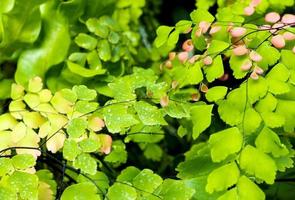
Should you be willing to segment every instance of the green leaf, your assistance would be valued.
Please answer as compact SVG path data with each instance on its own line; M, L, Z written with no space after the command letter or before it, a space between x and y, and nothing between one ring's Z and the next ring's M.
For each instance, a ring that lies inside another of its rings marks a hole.
M230 67L233 71L233 74L236 79L240 79L245 77L247 75L248 71L243 71L241 68L243 65L249 62L251 62L248 57L249 56L237 56L233 55L230 57L229 64L230 62Z
M98 75L104 74L107 71L104 69L88 69L80 65L70 61L67 61L67 66L71 72L81 76L84 77L88 78L91 77Z
M153 173L153 171L149 169L144 169L135 177L134 178L132 182L134 187L135 187L141 190L152 193L157 187L161 185L163 181L161 177L158 175ZM146 195L146 193L142 193L142 195Z
M28 82L28 80L36 76L44 77L44 76L48 69L54 65L58 64L64 60L67 54L68 49L70 44L70 36L67 23L63 16L60 15L57 9L52 6L52 2L48 2L48 3L44 5L42 15L42 29L45 34L43 39L40 45L34 47L34 48L23 51L20 56L18 62L18 66L15 75L16 82L19 83L24 84ZM31 6L28 2L26 6ZM23 19L27 19L27 17L23 17ZM13 32L12 35L16 35Z
M245 134L249 134L248 135L256 131L260 125L262 121L260 114L256 112L253 108L248 108L245 112L244 120L243 121L241 125L241 127Z
M210 88L205 95L206 99L210 102L215 102L219 100L224 99L224 98L226 95L228 88L224 86L217 86Z
M41 88L42 90L43 84L42 79L39 77L35 77L31 79L30 78L28 85L28 91L34 93L36 93L40 92Z
M206 76L207 80L210 82L214 81L216 79L221 77L224 73L224 71L222 59L220 55L218 56L217 57L213 59L213 63L210 65L205 67L204 69Z
M238 192L237 193L237 189L236 187L232 189L231 189L226 192L221 196L217 199L219 200L223 200L234 199L239 199Z
M96 174L97 170L97 164L95 159L93 158L88 154L83 153L79 155L78 155L76 159L74 160L73 165L76 169L77 168L81 169L82 172L92 175Z
M262 113L263 112L270 111L268 112L274 111L277 105L277 100L271 93L267 93L267 94L264 98L260 100L256 103L255 108L258 112Z
M13 167L11 159L7 158L0 158L0 177L1 177L7 174L12 172L14 169L14 165Z
M18 154L20 155L15 155L11 160L14 167L15 168L21 170L22 170L35 166L36 162L35 158L30 154Z
M285 131L289 132L293 132L295 127L295 103L294 101L284 100L278 100L277 108L276 109L276 113L284 117L285 119L285 120L284 127L283 125Z
M163 155L163 151L161 147L159 145L155 144L147 144L146 148L144 150L144 156L148 159L150 159L154 161L160 161Z
M197 8L201 8L202 9L207 10L211 7L216 3L216 0L198 0L196 3Z
M291 50L287 50L283 49L281 52L281 62L289 69L293 69L294 71L295 67L294 67L295 65L294 54Z
M114 133L123 131L126 128L128 128L140 122L136 119L134 115L128 113L128 106L123 104L115 104L113 105L107 106L107 107L103 109L104 120L109 132Z
M16 191L15 192L14 188L6 188L2 186L0 186L0 199L10 200L14 200L18 199Z
M31 109L35 109L40 103L40 98L38 94L28 93L24 96L24 101Z
M248 99L251 104L255 103L257 101L262 98L266 95L268 89L268 85L266 80L262 77L261 76L258 80L254 80L250 78L248 79L246 83L245 83L241 86L243 89L248 90L247 93L248 93ZM248 85L248 89L247 89L247 83ZM246 88L244 88L245 86Z
M77 156L81 153L81 150L80 150L78 145L76 141L68 139L66 140L65 140L63 148L63 157L68 160L70 161L74 161Z
M158 48L164 44L168 39L168 37L170 33L173 29L173 27L165 26L159 26L157 29L156 34L157 32L157 36L155 40L155 46Z
M121 171L120 175L118 175L117 180L118 181L123 182L127 182L132 183L132 181L134 178L135 177L140 173L140 170L138 168L131 166L128 167Z
M124 141L127 142L131 141L129 140L139 143L154 143L158 142L163 139L165 134L160 125L152 126L147 126L140 123L132 127L131 128L129 132L128 131L127 136Z
M207 192L206 192L207 176L199 176L192 179L189 179L185 180L185 184L191 188L195 189L196 192L192 198L193 199L210 200L215 200L223 193L219 192L216 192L212 194L210 194Z
M112 163L116 165L123 163L125 163L127 160L127 151L125 149L126 147L124 143L120 140L117 140L112 143L112 149L111 153L106 156L104 160L107 162L108 162Z
M134 108L136 111L140 120L142 121L144 125L165 125L167 124L163 117L163 115L162 111L157 108L157 107L150 104L146 102L142 101L139 101L134 104Z
M177 45L177 43L179 39L179 33L176 29L175 31L171 32L167 40L167 45L170 46L174 46L176 43Z
M272 69L271 69L267 75L266 74L267 79L272 79L285 82L289 79L290 73L289 69L283 64L281 63L276 64Z
M266 70L269 67L267 66L272 66L279 60L280 56L281 56L279 51L275 48L271 46L269 42L265 42L261 44L257 50L258 53L262 56L262 60L256 64L260 67Z
M265 199L265 195L264 193L258 186L245 176L241 176L236 187L228 191L218 198L218 200L239 199L242 200L254 199L257 200L263 200Z
M84 33L79 33L78 36L75 37L75 43L80 47L88 50L92 50L97 47L97 42L96 38L93 37Z
M290 75L290 71L286 68L284 64L280 63L279 63L274 67L273 67L271 71L267 74L266 78L269 85L269 91L273 93L274 94L281 94L286 93L290 91L290 88L287 83L284 83L289 79Z
M71 185L65 189L61 197L61 200L67 200L71 199L84 200L88 199L89 200L101 200L100 196L96 193L98 192L96 186L88 182L82 182L84 183L80 183Z
M200 156L193 159L182 162L178 165L176 170L180 173L177 174L177 177L184 179L187 179L207 175L213 170L220 165L216 163L213 163L211 158L210 155L206 155L204 156Z
M178 178L184 179L188 179L198 177L204 177L211 173L213 170L221 166L221 164L217 163L213 163L211 158L210 153L209 145L205 143L200 143L193 146L192 147L189 151L185 153L185 161L180 163L177 167L176 169L179 173L177 175ZM205 190L205 184L204 186L204 192Z
M20 198L26 200L37 200L38 198L38 178L36 175L32 174L24 173L26 172L15 171L8 179L8 186L10 187L19 194Z
M197 26L196 25L193 29L192 33L192 37L193 43L196 48L197 49L201 51L205 50L207 48L207 44L206 39L204 35L202 35L198 37L194 37L195 34L197 30Z
M111 54L111 47L107 40L101 40L98 42L97 49L99 57L102 61L106 61L105 62L110 60L112 55Z
M266 125L271 128L276 128L281 127L285 124L285 120L284 116L281 115L274 112L263 112L260 114Z
M136 96L134 92L134 81L127 76L125 77L119 78L117 79L113 82L108 84L108 85L112 92L114 96L114 100L115 99L118 101L124 101L133 100L137 97Z
M3 0L1 3L0 9L0 13L6 13L10 11L14 6L15 2L15 0Z
M274 158L274 160L275 160L278 171L283 172L285 172L287 168L292 168L294 167L294 163L293 159L294 155L294 150L293 150L289 148L289 154L287 156L277 157L279 158Z
M65 98L64 98L62 93L60 92L56 92L50 101L50 102L54 108L54 109L60 113L65 114L72 111L72 107L73 103L69 101ZM35 100L30 95L30 99L27 100L26 102L27 102L31 99L32 99L37 102L33 104L37 104L35 106L39 105L36 103L38 103L39 99ZM33 106L32 104L31 106Z
M90 101L95 99L97 95L96 91L92 89L88 89L87 86L83 85L75 85L72 90L76 93L78 99L83 100Z
M211 22L215 21L214 20L214 16L213 16L207 11L203 9L197 9L193 11L190 15L191 18L193 22L197 24L202 21Z
M11 79L4 79L0 81L0 89L1 87L0 94L0 99L6 99L10 97L11 86L13 82Z
M16 125L18 123L14 117L9 113L5 113L5 114L0 115L0 131L10 129L12 130Z
M63 98L72 103L75 103L77 101L77 97L76 93L72 90L68 89L63 89L59 91L61 94Z
M11 93L10 95L13 100L19 99L20 98L24 96L24 90L25 88L21 85L14 83L11 85Z
M23 114L23 120L26 126L30 128L34 128L35 129L40 127L45 121L45 120L39 112L27 112Z
M241 169L245 170L248 174L253 175L258 178L265 181L268 184L273 184L275 179L277 167L274 161L271 157L264 153L260 150L250 145L247 145L242 151L240 155L240 165Z
M70 120L67 127L67 133L68 133L70 137L77 138L83 135L84 134L87 127L87 121L81 118L77 118Z
M199 135L210 126L211 122L211 115L213 107L213 105L198 105L200 106L195 106L191 108L190 113L191 111L191 117L193 124L193 137L194 139L198 138Z
M227 164L220 167L212 171L209 175L207 181L206 190L208 193L212 193L216 191L221 191L225 190L233 185L237 183L240 176L240 172L237 166L234 162Z
M37 177L38 175L39 181L40 183L41 181L49 185L50 187L53 191L53 193L56 193L57 185L56 181L54 180L54 176L52 172L47 169L41 169L43 170L38 170L36 173Z
M79 145L81 148L83 152L88 152L88 153L97 151L99 148L100 146L100 142L99 144L98 140L88 138L83 140L79 143Z
M212 40L209 47L208 46L207 53L210 55L215 56L213 55L218 55L222 52L229 47L230 44L226 42L217 40ZM222 64L222 61L221 62Z
M178 180L169 179L165 179L160 187L160 191L159 195L160 197L161 195L162 199L173 199L190 200L195 192L195 190L189 186L186 185L184 181ZM151 194L150 196L152 196Z
M113 31L111 31L108 37L108 41L113 44L117 44L118 43L120 39L120 35L117 33Z
M82 101L78 101L75 105L75 111L76 111L83 114L88 114L96 110L97 110L98 107L98 103L94 102Z
M175 26L175 30L176 30L181 33L185 33L191 28L192 24L192 22L188 20L181 20L177 22Z
M80 173L77 178L78 183L90 183L98 189L98 193L102 199L104 193L105 195L109 186L109 180L106 174L100 171L97 171L95 175L88 175L88 178L84 176ZM91 180L88 179L91 178Z
M254 183L248 178L245 176L241 176L239 180L237 185L238 191L239 199L243 200L252 199L259 200L263 200L265 199L265 195L263 191Z
M45 0L40 1L32 0L28 0L25 4L20 2L10 1L6 0L5 2L1 1L0 13L2 14L0 23L2 28L0 48L4 46L4 47L15 42L29 43L33 43L37 39L41 29L41 19L39 7Z
M284 82L273 79L269 79L268 77L267 82L269 87L269 91L273 94L278 95L282 94L287 93L290 91L290 88L288 84Z
M175 101L169 100L168 106L166 106L163 108L166 113L171 117L176 118L180 118L189 117L189 106L182 103L179 103Z
M179 86L180 88L188 85L195 85L199 83L203 80L203 74L201 70L200 64L201 63L197 62L192 66L186 66L184 69L181 65L181 67L176 67L172 69L173 79L177 81L179 84Z
M98 73L98 69L99 70L103 71L105 69L102 69L102 63L100 59L99 58L98 54L96 50L94 50L92 51L88 53L87 52L86 58L88 65L89 69L94 70L95 70L97 74Z
M116 183L110 187L107 194L107 198L110 200L116 200L120 199L129 200L136 200L137 198L137 194L136 189L131 186L131 185L120 183Z
M255 141L255 144L257 148L265 153L270 153L275 157L279 157L288 155L289 152L287 148L284 144L281 143L280 139L277 134L267 127L265 126L259 134Z
M109 29L106 24L101 23L98 19L94 18L90 18L86 21L86 25L89 31L102 38L107 38L109 34Z
M233 127L218 132L211 135L210 134L209 143L211 150L211 155L213 162L220 162L227 158L230 155L236 153L241 150L243 139L243 137L238 128L234 127Z

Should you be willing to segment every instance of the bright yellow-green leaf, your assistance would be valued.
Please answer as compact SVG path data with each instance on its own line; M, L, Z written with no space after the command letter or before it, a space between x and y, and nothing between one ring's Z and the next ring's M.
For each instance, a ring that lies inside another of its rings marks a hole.
M245 170L248 174L253 175L258 178L265 181L265 182L269 184L273 184L275 179L277 168L275 163L273 159L262 151L250 145L247 145L242 151L240 157L240 165L241 169Z
M211 115L213 107L213 105L200 105L198 106L193 106L190 111L193 124L193 137L194 139L198 138L198 136L210 126L211 122Z
M210 88L205 95L207 100L210 102L215 102L224 98L227 92L227 90L228 88L224 86L216 86L211 88Z
M211 150L211 157L214 163L215 162L220 162L225 159L230 155L236 153L241 149L243 140L243 137L238 128L234 127L233 127L218 132L211 135L210 134L209 143Z
M275 157L286 156L289 152L287 148L284 144L281 143L280 139L277 134L267 127L265 126L259 134L255 141L255 143L256 147L265 153L270 153Z
M212 193L216 191L221 191L225 190L233 185L237 183L240 176L240 172L237 166L234 162L227 164L220 167L212 171L209 175L207 179L206 191L210 193Z

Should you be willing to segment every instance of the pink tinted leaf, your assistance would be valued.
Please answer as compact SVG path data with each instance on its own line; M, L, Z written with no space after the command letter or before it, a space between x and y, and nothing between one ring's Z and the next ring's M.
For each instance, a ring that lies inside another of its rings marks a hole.
M246 29L242 27L235 27L231 29L230 32L233 38L234 37L238 37L242 36L246 33Z
M265 21L269 23L275 23L279 21L280 19L280 15L276 12L270 12L269 14L268 12L265 16Z
M239 46L238 46L235 48L233 50L234 55L239 56L241 56L247 54L249 50L247 49L245 45L241 45Z
M206 33L208 30L211 24L210 23L205 21L201 21L199 24L199 28L200 28L202 33Z
M248 71L252 66L252 62L249 60L248 60L241 66L241 70L244 71Z
M185 62L187 60L189 56L188 52L184 51L185 52L181 52L178 54L178 58L181 62Z
M250 76L253 80L258 80L259 79L259 75L254 71L253 71Z
M221 26L214 25L216 26L212 26L209 32L210 35L212 35L220 31L221 30Z
M295 39L295 34L294 34L290 32L286 32L282 34L284 35L283 36L285 40L290 41Z
M174 60L175 56L176 56L176 52L170 52L169 55L169 59L170 61Z
M251 6L247 6L249 7L244 8L244 14L247 16L249 16L253 15L254 11L255 13L255 8L254 7L250 5Z
M282 48L285 47L285 41L283 36L281 35L275 35L277 36L273 36L271 40L271 44L272 43L274 47L278 48Z
M281 19L282 23L288 24L292 24L295 23L295 15L291 14L285 14L284 16L283 14L282 21Z
M257 74L262 75L264 71L263 69L257 66L254 68L254 70Z
M262 0L252 0L250 4L251 6L255 7L259 5L261 1Z
M182 46L182 49L187 52L191 51L195 48L194 47L193 43L191 39L189 39L185 41Z
M203 63L206 65L211 65L213 61L212 58L213 57L207 56L203 59Z
M167 107L169 103L169 97L168 96L164 96L162 97L161 97L160 101L160 105L163 107Z
M262 60L262 56L255 51L251 50L253 51L251 51L249 56L252 61L258 62Z

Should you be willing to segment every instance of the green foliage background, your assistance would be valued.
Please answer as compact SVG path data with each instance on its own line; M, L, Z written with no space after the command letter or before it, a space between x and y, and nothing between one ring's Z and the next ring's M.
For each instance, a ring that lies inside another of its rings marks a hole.
M256 5L254 14L246 16L243 9L255 1L204 0L188 3L148 0L0 0L0 112L0 199L9 200L60 199L64 200L77 199L137 200L236 199L248 200L273 199L295 199L294 187L295 172L294 168L295 88L295 67L294 40L287 40L283 48L276 48L270 41L275 34L295 33L294 22L262 31L265 13L276 11L282 16L287 13L294 13L294 0L262 0ZM262 59L254 61L249 54L235 55L234 48L242 43L251 51L260 55ZM190 38L194 49L187 54L190 59L182 63L180 55L182 43ZM239 39L232 37L229 28L243 27L246 31ZM258 66L263 72L256 79L252 76ZM200 34L202 23L208 23L210 28ZM251 61L251 69L241 70L242 65ZM209 33L214 26L220 29L215 33ZM171 2L171 12L163 11ZM208 65L203 61L208 57L213 61ZM171 52L176 52L176 59L171 59Z

